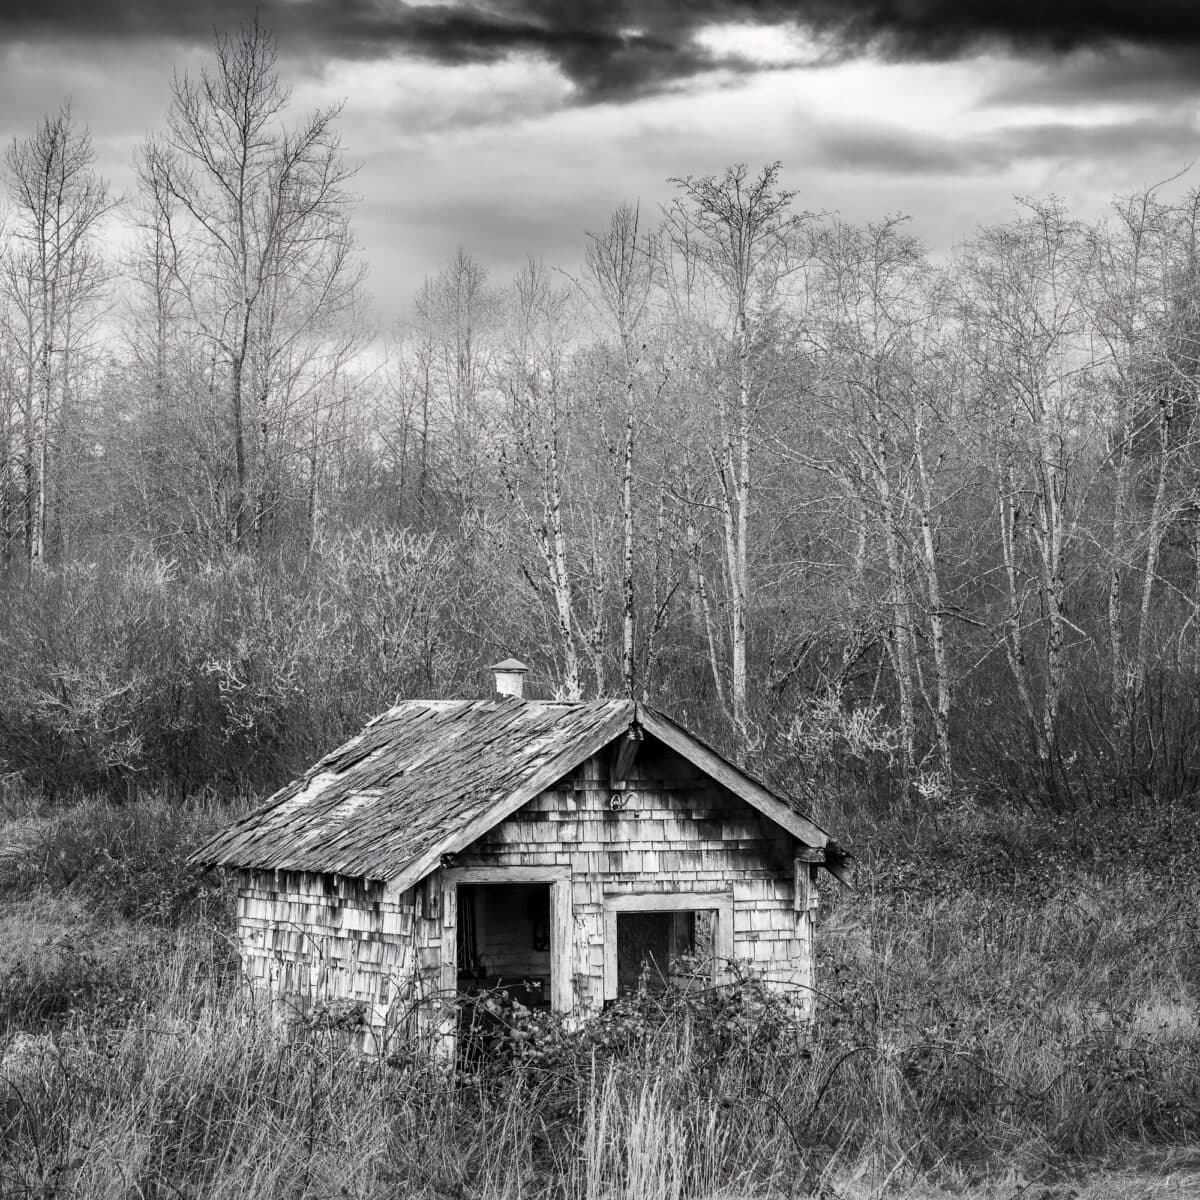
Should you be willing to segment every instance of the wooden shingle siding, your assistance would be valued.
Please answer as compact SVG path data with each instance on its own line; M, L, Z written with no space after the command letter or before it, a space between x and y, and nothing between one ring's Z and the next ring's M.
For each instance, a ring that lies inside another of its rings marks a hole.
M376 1043L394 1032L409 1035L430 1032L425 1014L437 988L438 954L430 953L436 922L418 912L415 890L387 897L382 886L329 875L303 872L242 870L239 874L237 923L243 973L251 986L276 1000L280 1017L306 1016L316 1004L362 1006Z
M573 971L577 1005L597 1009L604 1001L605 898L630 894L729 893L733 903L733 958L753 965L773 983L809 995L812 985L811 914L794 910L793 840L773 823L662 746L645 745L622 788L614 793L608 786L606 755L594 755L560 786L548 790L455 857L457 866L496 866L516 862L535 867L568 865L571 870L573 910ZM625 807L613 809L612 796L619 796Z
M561 1014L598 1009L617 991L616 932L620 912L703 911L726 978L746 965L811 1006L817 863L824 863L828 838L817 829L815 845L801 836L812 824L795 813L781 825L777 799L767 803L753 780L734 792L724 780L737 768L725 763L719 778L704 767L715 752L687 747L691 760L673 746L688 736L671 724L667 742L646 731L633 758L616 771L616 738L624 738L635 708L624 700L572 705L507 700L495 702L411 702L392 710L249 818L215 839L198 859L239 864L238 932L245 975L253 987L276 998L282 1013L309 1013L314 1004L362 1006L371 1030L366 1045L386 1046L392 1034L418 1035L447 1048L455 1026L447 1004L457 993L458 886L545 881L551 888L550 951L536 950L504 933L502 900L478 929L490 949L489 974L551 970L553 1007Z

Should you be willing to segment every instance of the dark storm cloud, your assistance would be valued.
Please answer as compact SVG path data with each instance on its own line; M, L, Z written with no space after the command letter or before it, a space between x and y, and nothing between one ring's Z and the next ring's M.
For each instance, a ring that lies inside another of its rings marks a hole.
M1194 93L1200 88L1200 49L1190 44L1168 48L1160 46L1126 44L1109 48L1106 52L1083 52L1068 58L1024 63L985 97L987 103L998 105L1023 104L1092 104L1099 100L1116 102L1169 101Z
M1073 161L1111 162L1154 151L1174 152L1189 151L1196 143L1199 131L1193 121L1147 118L1083 126L1061 123L1044 124L1004 132L996 138L996 145L1007 148L1009 161L1018 162L1032 157Z
M815 158L822 164L836 169L904 176L909 175L960 174L997 166L997 147L972 145L970 139L937 137L896 127L879 125L870 127L852 127L823 130L814 141Z
M580 100L626 99L658 90L716 66L745 71L759 66L743 57L721 56L695 39L697 31L715 23L792 24L814 35L830 60L867 53L894 60L939 61L994 48L1053 55L1089 47L1107 51L1124 46L1153 50L1174 62L1200 63L1200 5L1192 0L700 0L667 4L664 0L516 0L408 6L398 0L265 0L256 6L261 20L276 29L290 51L372 57L404 52L447 65L497 61L515 53L534 53L554 61L577 87ZM180 4L151 0L6 0L0 7L0 38L74 35L208 39L214 27L227 30L245 20L255 7L237 0L191 0Z

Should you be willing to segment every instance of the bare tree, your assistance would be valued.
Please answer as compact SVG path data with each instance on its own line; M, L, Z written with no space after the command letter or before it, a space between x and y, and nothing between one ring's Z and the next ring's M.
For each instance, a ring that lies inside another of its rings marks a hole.
M1088 402L1095 353L1087 333L1083 295L1085 260L1081 227L1056 203L1027 203L1022 219L984 231L967 247L959 263L967 335L991 417L984 448L994 455L999 511L1000 544L1007 595L1004 644L1045 780L1056 791L1059 717L1067 670L1067 568L1087 490L1086 468L1101 416ZM1027 632L1032 628L1041 633L1033 663Z
M495 295L488 285L486 269L460 246L436 280L436 294L442 333L435 354L445 408L445 416L456 491L462 503L468 506L476 501L482 460L482 444L479 436L482 397L490 365L486 338L494 319Z
M835 221L816 241L819 267L811 332L822 418L807 444L794 448L795 457L828 474L839 487L849 511L857 515L852 577L861 578L869 548L879 547L884 578L885 646L896 684L899 737L906 776L917 768L917 704L924 692L921 646L923 613L931 651L935 695L929 698L939 770L948 778L952 772L950 733L952 686L941 579L942 569L934 532L939 506L938 473L944 460L945 420L936 367L939 351L931 274L921 244L903 232L899 219L858 227Z
M577 701L582 695L577 607L578 591L570 564L566 523L566 493L570 465L571 395L566 383L565 292L554 287L546 267L532 260L517 278L512 293L514 326L512 341L501 369L507 427L498 449L498 464L510 503L536 545L543 572L539 580L525 567L525 574L538 593L548 589L556 634L556 658L560 658L563 698ZM598 673L597 692L603 692L603 680Z
M111 207L106 183L94 172L94 154L89 133L76 127L68 104L55 115L44 117L32 136L12 143L4 157L12 215L10 248L0 264L0 284L22 354L23 395L17 405L23 430L25 537L28 560L37 566L46 560L51 523L60 517L66 486L56 475L54 460L68 431L80 357L102 301L107 280L98 248L100 225ZM57 492L58 510L51 512L52 498Z
M229 534L235 545L244 545L253 530L260 532L269 502L268 477L281 423L296 417L295 382L304 367L344 358L347 336L336 331L353 310L363 270L354 264L347 185L354 171L345 162L334 128L341 107L316 109L292 128L283 124L291 96L277 76L275 40L257 21L234 36L217 36L215 69L174 79L166 134L148 141L140 160L140 181L154 215L154 230L166 249L166 267L193 334L214 347L227 406L234 471Z
M414 459L411 488L417 520L423 528L450 528L478 516L488 491L486 467L490 456L486 431L493 406L500 304L484 267L460 246L443 270L424 280L397 331L389 372L394 400L393 412L385 422L389 454L396 455L402 442L405 470L410 453Z
M1102 347L1108 399L1107 459L1111 467L1112 499L1107 596L1110 668L1110 705L1113 734L1119 746L1128 747L1129 726L1146 680L1151 598L1166 524L1166 491L1174 450L1170 434L1177 390L1168 368L1169 350L1171 268L1178 220L1150 191L1115 203L1112 218L1089 230L1088 306L1090 322ZM1150 463L1152 499L1144 536L1139 536L1134 494ZM1132 582L1139 594L1132 630L1128 630L1127 597Z
M641 238L639 208L624 204L613 213L603 234L589 234L586 255L586 291L591 304L615 333L621 369L621 435L619 449L622 529L621 577L622 613L622 678L626 695L634 696L636 683L635 607L635 538L634 459L643 377L643 362L646 346L644 325L654 286L656 253L651 240Z
M686 285L674 291L692 306L695 283L706 282L717 304L721 335L727 338L732 360L727 382L716 387L715 438L708 451L716 477L729 617L729 712L740 739L747 737L747 652L752 494L752 456L766 388L759 368L771 315L779 302L782 283L797 268L797 230L802 218L791 210L795 193L779 186L779 164L775 162L753 177L743 163L729 168L720 176L675 178L678 196L667 216L668 237L681 263L678 273Z
M431 519L430 502L430 480L432 464L435 341L437 336L436 321L436 292L434 282L426 278L414 302L405 361L402 367L399 387L418 424L416 433L419 440L416 491L416 507L421 528L428 528Z

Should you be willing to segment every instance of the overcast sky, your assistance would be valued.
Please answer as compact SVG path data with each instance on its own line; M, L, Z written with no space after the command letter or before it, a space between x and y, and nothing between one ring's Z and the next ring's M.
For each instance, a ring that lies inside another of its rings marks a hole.
M566 265L578 259L586 229L598 229L618 202L640 199L644 212L670 197L669 176L718 172L728 163L780 161L803 206L863 219L902 212L936 252L979 224L1011 215L1014 194L1059 194L1083 215L1095 215L1114 194L1137 190L1176 173L1196 158L1200 65L1200 0L765 0L755 3L588 0L494 0L489 5L404 4L394 0L266 0L257 11L279 37L282 75L292 84L297 109L344 99L341 133L347 154L361 164L356 230L368 261L377 317L385 324L401 314L417 285L462 243L503 283L529 253ZM0 0L0 139L22 136L67 96L92 133L101 169L119 191L132 189L132 155L166 110L172 69L194 72L209 55L214 29L235 30L255 9L232 0Z

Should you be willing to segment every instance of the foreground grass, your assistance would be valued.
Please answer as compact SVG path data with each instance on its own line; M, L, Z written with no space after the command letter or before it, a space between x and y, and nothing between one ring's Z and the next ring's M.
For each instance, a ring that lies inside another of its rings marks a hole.
M142 804L116 813L92 805L55 814L17 813L0 831L0 846L24 845L0 870L0 1197L617 1197L885 1196L1059 1197L1189 1195L1200 1165L1187 1149L1200 1140L1200 949L1192 826L1180 814L1171 830L1091 822L1088 839L1061 823L991 824L975 814L931 838L877 826L856 893L834 896L820 935L821 1015L815 1029L796 1028L753 981L719 995L636 999L576 1034L540 1028L534 1038L499 1038L498 1054L469 1075L452 1075L405 1051L367 1063L346 1050L335 1027L297 1024L282 1038L241 989L230 953L227 894L181 867L188 848L217 817ZM1126 836L1146 840L1128 853Z

